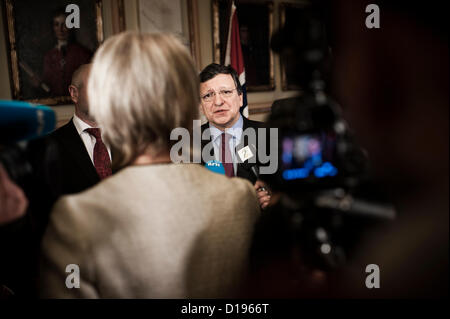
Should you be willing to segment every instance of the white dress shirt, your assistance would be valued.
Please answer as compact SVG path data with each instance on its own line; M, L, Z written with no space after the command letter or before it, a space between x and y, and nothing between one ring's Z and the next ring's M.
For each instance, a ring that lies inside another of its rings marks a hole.
M77 131L85 146L91 160L94 165L94 162L93 155L96 142L96 141L95 137L90 134L89 133L84 131L85 129L90 128L94 128L82 120L75 114L73 116L73 122ZM108 153L111 160L111 154L110 147L103 141L108 151Z
M238 121L230 128L225 129L225 133L229 134L233 137L229 139L229 147L232 158L233 163L233 167L235 176L237 175L237 167L238 161L236 155L235 148L240 143L243 130L243 122L242 115L239 115ZM210 131L213 143L215 159L221 162L220 154L221 150L221 136L224 132L215 127L213 124L209 123Z

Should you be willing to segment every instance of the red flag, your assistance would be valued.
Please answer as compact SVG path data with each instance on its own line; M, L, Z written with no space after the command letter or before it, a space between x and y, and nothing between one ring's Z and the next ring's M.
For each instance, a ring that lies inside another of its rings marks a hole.
M233 1L231 6L229 24L228 36L226 50L225 61L225 65L230 65L237 71L239 78L240 83L243 88L243 105L241 108L241 112L244 116L248 118L248 112L246 92L245 83L245 68L241 45L238 18L234 1Z

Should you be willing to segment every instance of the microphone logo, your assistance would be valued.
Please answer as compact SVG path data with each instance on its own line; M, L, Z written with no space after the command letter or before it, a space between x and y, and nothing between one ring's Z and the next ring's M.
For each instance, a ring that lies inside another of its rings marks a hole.
M218 174L225 175L225 170L223 165L220 161L212 160L210 161L208 161L205 165L206 168L211 171Z

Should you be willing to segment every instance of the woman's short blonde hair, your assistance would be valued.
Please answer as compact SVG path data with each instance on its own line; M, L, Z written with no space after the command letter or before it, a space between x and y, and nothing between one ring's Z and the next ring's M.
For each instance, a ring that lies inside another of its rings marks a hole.
M114 151L113 165L118 168L126 166L133 162L136 157L150 151L154 155L164 152L168 152L175 141L170 141L170 133L174 128L183 127L192 130L193 120L198 118L199 92L199 85L197 73L187 49L172 35L161 33L150 33L126 32L112 37L105 42L95 54L88 82L88 96L90 111L103 131L105 140Z

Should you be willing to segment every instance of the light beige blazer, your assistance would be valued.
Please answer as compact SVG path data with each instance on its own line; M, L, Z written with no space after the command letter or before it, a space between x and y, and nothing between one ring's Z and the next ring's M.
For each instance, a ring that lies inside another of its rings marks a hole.
M165 164L128 167L91 188L79 194L64 197L55 204L42 245L42 259L40 275L40 293L42 297L118 298L199 298L232 297L246 267L254 223L260 212L257 197L252 185L244 179L227 177L211 172L198 164ZM66 288L66 277L73 283L73 269L66 274L66 266L75 263L80 269L80 288Z

